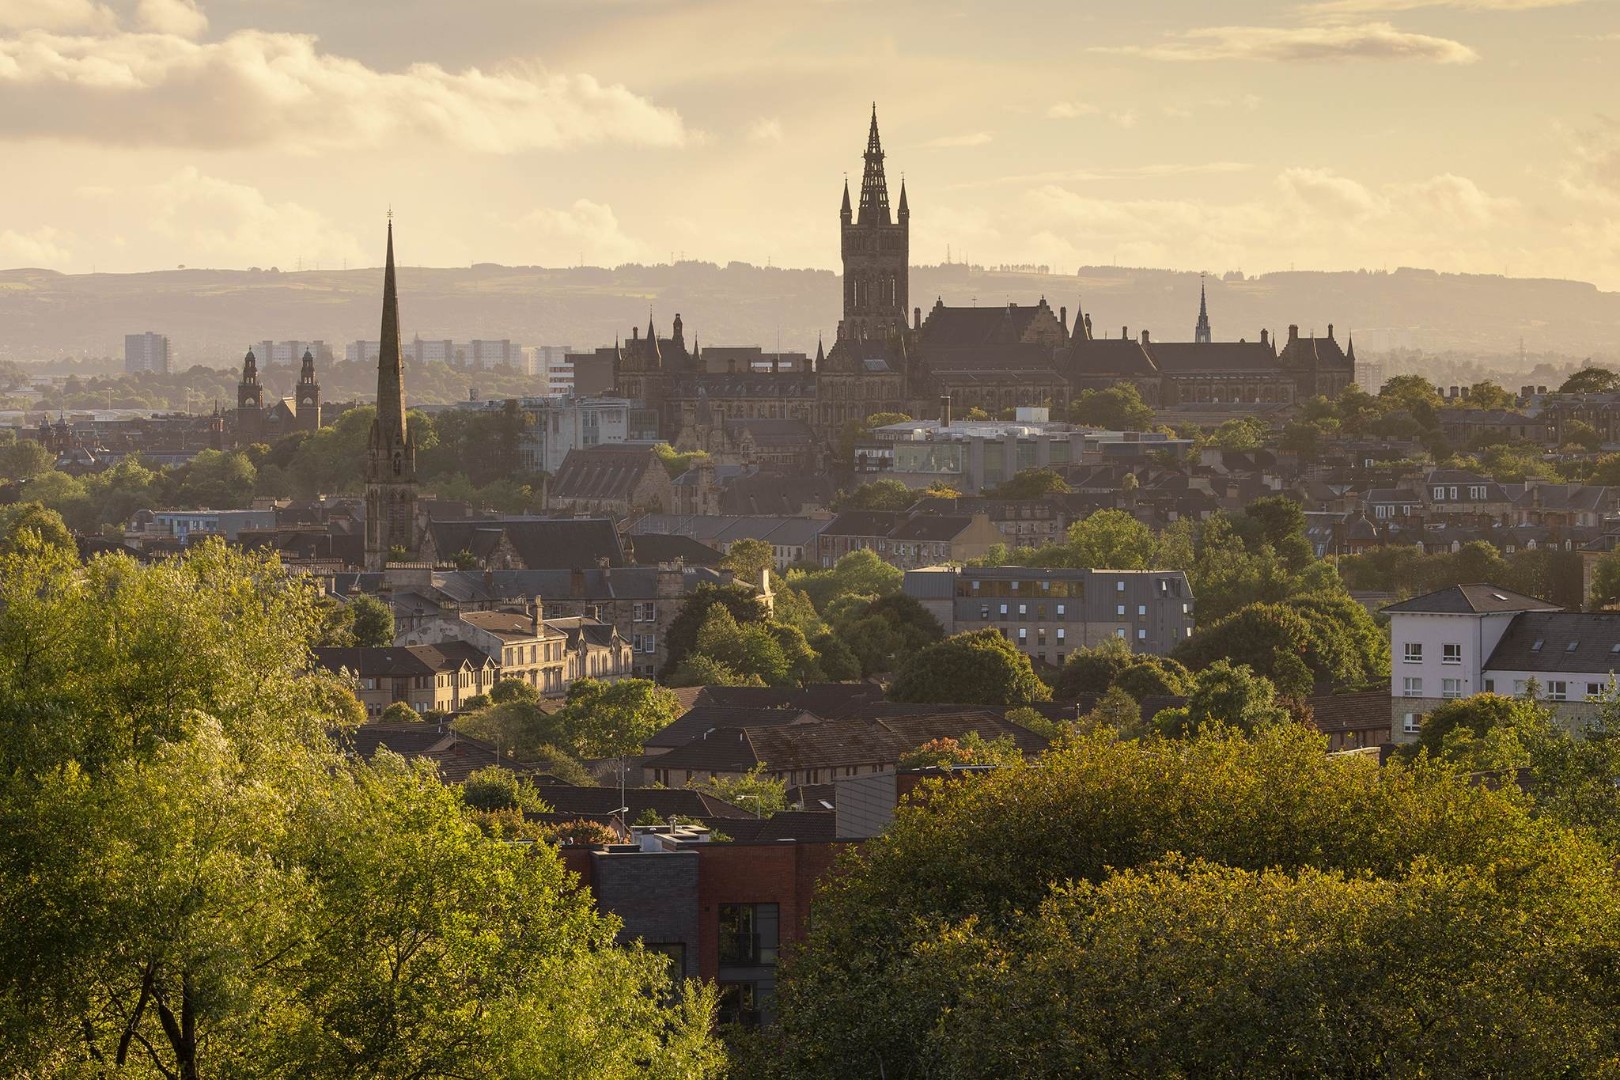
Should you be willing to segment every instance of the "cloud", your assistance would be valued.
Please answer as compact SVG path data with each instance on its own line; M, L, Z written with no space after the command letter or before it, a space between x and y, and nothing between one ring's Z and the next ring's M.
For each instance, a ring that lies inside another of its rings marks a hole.
M312 36L246 30L216 42L195 42L173 33L62 36L35 30L0 40L0 137L46 137L125 146L156 145L214 149L271 147L304 151L367 148L393 143L426 143L494 154L612 142L673 146L682 145L687 133L676 111L656 106L620 85L603 85L589 75L558 75L521 67L489 72L474 68L454 73L432 63L417 63L398 73L376 71L357 60L320 52ZM143 5L150 15L184 29L186 4L178 0Z
M1572 132L1570 136L1570 157L1564 165L1561 186L1566 194L1585 202L1620 202L1620 122L1600 116L1588 127Z
M1095 115L1101 111L1099 107L1091 104L1067 101L1055 103L1048 107L1045 114L1046 118L1056 120L1073 119L1089 115Z
M517 220L518 236L526 245L531 244L534 257L525 256L524 261L544 265L573 265L581 261L593 265L609 266L645 259L646 246L624 233L611 206L580 198L567 209L543 208L533 211Z
M116 13L106 5L87 0L0 0L0 29L17 31L26 30L106 32L115 29L118 21Z
M42 227L23 234L10 229L0 231L0 265L8 268L25 267L55 268L68 264L73 253L64 244L64 238L55 228Z
M1139 115L1135 109L1127 109L1109 114L1109 120L1123 129L1130 129L1135 127L1139 120Z
M337 229L325 216L293 202L272 203L256 188L206 175L194 167L183 168L159 183L136 189L132 194L147 227L179 254L178 259L190 265L293 265L301 258L307 263L335 264L345 259L361 263L375 259L375 251L364 251L352 235Z
M1327 15L1403 11L1436 7L1480 11L1524 11L1566 6L1584 2L1584 0L1322 0L1322 2L1308 4L1302 9L1309 13Z
M1439 63L1468 63L1478 59L1478 54L1465 45L1449 39L1402 31L1387 23L1362 23L1358 24L1289 28L1246 26L1211 27L1183 32L1173 41L1147 46L1094 47L1093 51L1139 56L1164 61L1238 60L1280 62L1355 60L1412 60Z
M138 0L136 11L137 22L145 30L159 34L169 34L192 39L200 37L207 29L208 20L192 0Z
M784 140L784 133L780 120L776 118L760 118L751 123L747 130L747 136L750 141L758 143L779 144Z
M957 135L940 137L923 142L922 147L933 149L973 147L985 145L992 141L993 137L989 132L981 131Z

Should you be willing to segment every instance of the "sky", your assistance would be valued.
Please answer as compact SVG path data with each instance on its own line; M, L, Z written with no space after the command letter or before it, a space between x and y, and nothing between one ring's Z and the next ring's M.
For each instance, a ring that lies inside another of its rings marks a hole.
M912 263L1127 265L1221 272L1419 266L1448 271L1582 279L1620 290L1620 0L431 0L0 0L0 266L129 272L177 267L371 267L381 262L385 213L394 211L398 260L407 265L609 265L683 258L836 268L838 207L845 174L858 189L870 107L876 101L892 193L905 175L912 211Z

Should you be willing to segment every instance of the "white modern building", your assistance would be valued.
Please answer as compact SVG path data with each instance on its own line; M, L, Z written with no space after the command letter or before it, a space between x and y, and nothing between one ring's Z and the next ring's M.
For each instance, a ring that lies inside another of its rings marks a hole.
M524 469L555 474L570 450L628 441L630 402L622 398L527 397L518 400L519 407L530 419L519 444ZM459 407L497 411L507 407L504 399L461 402Z
M169 339L164 335L151 332L125 335L125 360L124 369L127 374L150 372L166 374L171 371L172 356Z
M1482 693L1524 695L1533 689L1559 718L1574 724L1595 716L1599 704L1612 696L1611 684L1620 665L1620 612L1565 612L1554 604L1487 584L1470 584L1450 587L1382 609L1390 616L1392 728L1395 741L1414 741L1421 729L1423 716L1443 702Z
M528 353L525 347L508 339L475 339L465 342L457 342L450 339L425 339L418 337L402 344L403 359L417 363L442 363L469 370L492 370L499 367L507 367L523 373L532 373ZM374 340L356 340L345 346L345 361L352 363L375 363L380 349L380 343Z
M271 366L296 367L301 364L304 353L308 351L319 365L325 366L333 361L331 349L320 339L278 341L266 339L252 346L260 370ZM376 357L374 352L370 359L375 362Z

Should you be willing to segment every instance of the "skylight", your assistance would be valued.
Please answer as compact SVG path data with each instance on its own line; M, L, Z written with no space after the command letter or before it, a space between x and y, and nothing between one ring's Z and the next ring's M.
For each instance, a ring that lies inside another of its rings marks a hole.
M1500 593L1496 593L1492 592L1492 597L1498 601L1507 602L1508 598L1504 595Z
M1575 652L1579 644L1579 640L1575 640L1568 643L1566 647L1566 652Z
M1536 639L1531 648L1531 651L1535 651L1539 652L1542 648L1544 644L1544 639Z

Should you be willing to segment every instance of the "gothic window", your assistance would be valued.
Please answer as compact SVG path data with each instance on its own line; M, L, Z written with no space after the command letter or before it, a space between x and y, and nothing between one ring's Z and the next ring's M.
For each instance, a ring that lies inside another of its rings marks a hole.
M402 474L402 455L397 450L393 456L393 471L396 476Z

